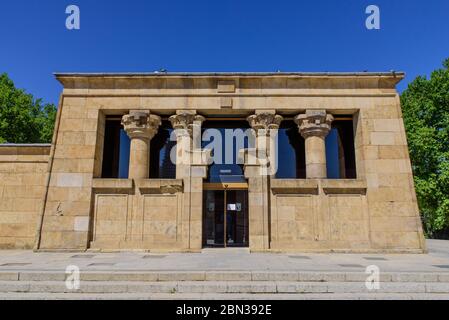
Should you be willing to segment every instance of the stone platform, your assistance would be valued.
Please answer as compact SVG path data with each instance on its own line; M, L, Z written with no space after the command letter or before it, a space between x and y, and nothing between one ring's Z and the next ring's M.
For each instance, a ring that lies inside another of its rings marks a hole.
M138 252L97 253L36 253L24 251L0 251L0 299L7 299L449 299L449 241L438 241L430 240L428 244L430 254L402 255L355 254L251 254L243 249L219 250L209 250L196 254L157 254ZM65 283L66 268L71 265L80 268L80 290L68 290ZM380 289L368 290L365 285L367 266L376 265L380 271Z

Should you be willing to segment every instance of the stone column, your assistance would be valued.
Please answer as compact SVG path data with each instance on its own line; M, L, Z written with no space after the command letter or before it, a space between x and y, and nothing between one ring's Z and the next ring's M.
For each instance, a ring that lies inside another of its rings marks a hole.
M193 150L201 149L201 126L205 119L202 115L196 115L196 111L186 110L180 110L175 113L177 114L170 117L169 120L175 130L175 133L177 137L176 164L176 178L181 179L189 175L189 169L193 160L191 156Z
M243 155L245 166L245 176L248 180L249 188L249 246L252 251L264 251L270 249L270 216L269 212L270 186L270 176L276 173L272 168L276 168L275 160L276 156L270 146L272 145L270 138L273 130L278 129L282 120L282 116L276 114L273 109L268 111L258 111L253 115L247 118L250 125L256 132L256 150L247 150L245 155Z
M326 152L325 139L331 129L331 125L334 119L334 118L331 114L327 114L325 110L307 110L305 114L301 114L295 117L295 123L298 125L300 134L304 137L305 141L306 167L306 172L307 178L323 179L327 177Z
M203 198L203 181L207 176L207 163L203 163L201 160L204 156L204 152L201 151L201 125L206 119L200 115L196 115L196 111L186 110L179 110L172 116L169 119L175 131L177 138L176 175L176 179L183 179L184 189L184 205L182 219L182 234L184 246L188 251L198 251L202 249Z
M161 118L156 115L151 115L149 111L133 110L127 115L123 116L122 121L124 128L131 140L130 147L129 174L129 179L149 179L149 162L150 142L157 132L159 127L161 124Z
M273 138L272 130L278 130L283 118L282 116L276 114L275 110L265 110L263 111L256 111L255 114L248 117L247 120L252 128L255 132L256 136L256 147L257 157L261 165L267 167L271 167L271 174L275 174L277 166L275 162L277 155L272 152L271 148L276 146L272 144L277 142L270 139Z

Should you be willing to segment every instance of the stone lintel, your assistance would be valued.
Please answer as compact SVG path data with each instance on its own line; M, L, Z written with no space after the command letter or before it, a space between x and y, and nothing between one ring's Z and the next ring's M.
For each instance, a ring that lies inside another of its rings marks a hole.
M185 191L184 190L183 185L183 179L140 179L135 181L136 187L140 190L142 194L173 194Z
M317 195L319 192L319 185L318 180L312 179L271 179L271 189L274 194L310 194Z
M325 180L321 180L321 186L325 194L356 194L365 195L367 191L367 185L366 181L362 180L344 179L327 179Z
M92 185L92 189L97 193L128 193L132 191L134 186L133 185L133 179L93 179Z
M217 92L220 93L234 93L236 90L236 84L234 80L218 80L217 87Z
M356 194L365 195L367 190L367 184L365 180L342 179L271 179L271 188L274 194L313 194L317 195L319 192L319 188L323 189L325 194Z

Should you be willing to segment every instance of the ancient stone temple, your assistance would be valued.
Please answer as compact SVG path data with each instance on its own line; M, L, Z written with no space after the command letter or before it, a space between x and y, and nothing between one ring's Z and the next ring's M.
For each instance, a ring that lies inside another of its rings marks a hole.
M60 100L52 145L0 145L0 248L33 248L37 250L134 250L196 252L206 248L246 247L255 252L424 252L425 247L396 84L404 77L403 73L157 73L153 74L56 74L64 88Z

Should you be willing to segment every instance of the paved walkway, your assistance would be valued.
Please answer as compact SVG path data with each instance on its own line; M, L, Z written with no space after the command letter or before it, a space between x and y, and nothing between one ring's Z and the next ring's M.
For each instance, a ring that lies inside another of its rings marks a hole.
M202 253L151 254L140 252L94 253L34 253L30 251L0 251L0 271L64 271L68 265L76 265L83 271L206 271L210 270L221 271L316 271L339 272L364 272L366 267L370 265L377 265L383 272L435 272L442 273L449 272L449 241L428 240L429 254L285 254L253 253L240 249L206 250Z

